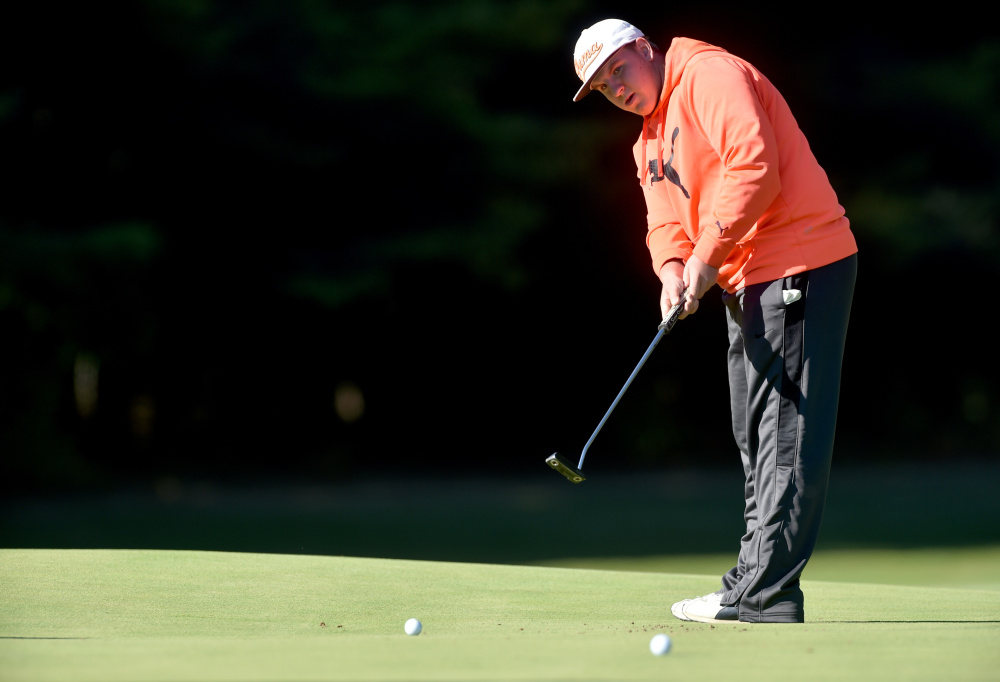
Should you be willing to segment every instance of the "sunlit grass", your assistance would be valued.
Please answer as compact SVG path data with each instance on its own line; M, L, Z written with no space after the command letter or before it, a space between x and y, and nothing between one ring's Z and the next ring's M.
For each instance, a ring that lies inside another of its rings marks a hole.
M1000 658L997 646L1000 592L813 581L806 582L808 623L801 625L706 625L680 622L668 615L671 601L712 589L715 577L633 572L438 562L205 552L67 550L1 550L0 559L0 665L4 680L520 680L601 680L692 679L711 669L718 679L736 675L745 680L798 680L806 668L811 679L993 680ZM675 640L672 652L661 659L648 653L649 638L662 631ZM408 617L421 618L424 632L408 638L401 628Z

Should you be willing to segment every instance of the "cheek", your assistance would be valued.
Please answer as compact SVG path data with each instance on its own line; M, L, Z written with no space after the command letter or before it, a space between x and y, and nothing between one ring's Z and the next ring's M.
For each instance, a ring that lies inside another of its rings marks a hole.
M651 67L645 64L638 78L637 88L648 94L652 90L654 89L654 82L653 71Z
M616 107L625 110L624 101L622 98L618 98L606 93L602 93L609 102Z

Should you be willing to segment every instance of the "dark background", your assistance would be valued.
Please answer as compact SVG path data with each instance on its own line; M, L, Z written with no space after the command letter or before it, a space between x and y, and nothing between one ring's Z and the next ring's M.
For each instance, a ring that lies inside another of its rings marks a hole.
M0 484L6 493L85 490L132 482L297 478L341 482L362 474L552 475L542 462L555 449L576 457L656 331L659 289L644 246L645 220L630 149L641 122L594 98L571 103L578 84L570 59L579 30L608 15L628 19L665 48L674 34L708 40L752 61L782 90L844 203L860 246L860 276L847 352L837 455L845 463L996 459L1000 438L998 370L990 348L1000 205L1000 38L990 22L955 5L903 15L827 7L790 13L729 3L676 7L672 3L464 0L393 2L135 0L91 3L32 2L0 11ZM728 416L723 307L713 292L697 315L681 323L653 356L590 451L587 468L595 472L734 464Z

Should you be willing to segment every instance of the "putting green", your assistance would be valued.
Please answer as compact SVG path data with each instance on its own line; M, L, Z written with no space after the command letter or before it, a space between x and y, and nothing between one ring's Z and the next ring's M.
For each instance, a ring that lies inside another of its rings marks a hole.
M717 577L559 568L286 555L126 550L0 550L0 676L4 680L493 680L618 680L720 678L738 675L741 680L843 679L994 680L1000 665L1000 596L999 592L807 581L807 624L801 625L704 625L678 622L668 614L671 601L714 590ZM649 654L648 641L656 632L666 632L675 640L672 652L660 659ZM408 638L401 628L408 617L421 618L425 632Z
M1000 591L1000 545L944 548L936 547L908 549L850 549L820 550L811 558L804 575L809 580L886 584ZM716 575L720 576L733 566L733 554L708 554L629 557L600 557L547 560L536 564L556 567Z

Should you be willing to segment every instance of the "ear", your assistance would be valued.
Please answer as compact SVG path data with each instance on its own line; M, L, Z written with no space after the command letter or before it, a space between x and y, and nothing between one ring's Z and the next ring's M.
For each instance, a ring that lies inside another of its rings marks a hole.
M640 55L648 61L653 61L654 51L651 43L644 37L640 37L636 39L635 44L636 48Z

